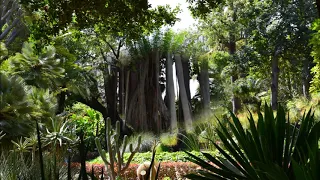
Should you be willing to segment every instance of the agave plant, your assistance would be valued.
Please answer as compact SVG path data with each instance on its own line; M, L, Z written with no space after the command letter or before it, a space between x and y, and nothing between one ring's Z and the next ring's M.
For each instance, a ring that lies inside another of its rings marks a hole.
M50 144L54 146L55 147L61 147L65 144L72 144L75 140L75 135L74 135L71 133L72 127L69 126L69 122L68 121L64 121L64 119L58 116L54 118L51 118L51 126L50 126L45 130L47 131L45 136L44 139L46 143L46 144Z
M217 130L218 137L221 139L222 145L212 142L224 158L214 157L206 153L202 153L206 157L206 161L188 152L190 161L194 162L203 168L195 174L190 174L186 176L191 179L250 179L254 180L261 179L299 179L297 173L302 177L308 176L312 179L319 179L319 166L314 166L319 162L318 149L318 144L320 128L320 123L315 121L311 111L304 115L300 122L292 126L289 122L289 118L286 118L286 113L282 107L278 108L276 118L271 108L265 105L264 116L260 113L256 124L250 112L248 119L250 125L249 129L244 129L239 120L235 115L231 113L232 121L228 122L229 129L222 125L218 119L220 126Z

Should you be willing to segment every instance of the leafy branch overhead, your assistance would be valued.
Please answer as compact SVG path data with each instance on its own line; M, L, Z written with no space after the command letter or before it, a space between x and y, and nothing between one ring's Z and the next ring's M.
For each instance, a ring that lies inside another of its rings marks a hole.
M191 11L193 16L195 17L199 17L203 19L205 19L208 14L216 7L220 4L224 2L224 0L187 0L187 1L190 5L189 4L189 8Z
M176 15L179 11L179 8L172 9L168 6L159 6L155 8L151 8L151 5L145 0L116 1L112 0L85 0L81 1L75 0L66 1L56 0L45 1L39 0L21 0L22 3L27 10L35 16L39 16L32 26L33 35L35 39L39 39L42 37L50 38L49 37L57 34L61 31L65 31L67 26L80 29L92 28L95 24L107 33L119 36L125 36L131 39L136 39L141 36L141 32L149 33L156 29L157 29L166 24L173 25L177 20Z

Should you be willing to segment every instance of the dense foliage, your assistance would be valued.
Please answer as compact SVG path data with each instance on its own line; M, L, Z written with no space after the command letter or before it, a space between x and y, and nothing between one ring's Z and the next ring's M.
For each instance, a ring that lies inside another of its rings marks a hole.
M149 0L82 0L0 0L0 154L3 166L13 162L14 166L0 170L0 179L71 178L70 161L79 161L81 166L76 176L88 180L85 161L101 154L108 169L106 175L114 179L123 175L115 169L125 172L132 160L140 163L153 156L148 151L157 150L156 159L160 161L186 159L179 151L218 151L228 159L229 164L225 165L225 160L215 159L207 154L194 156L194 160L209 171L200 171L200 176L207 176L239 179L244 178L270 178L265 172L278 173L285 177L315 178L317 174L312 174L317 162L318 152L313 138L318 138L316 131L320 115L319 101L320 87L320 26L319 15L320 4L310 0L200 0L186 0L187 5L196 22L192 28L176 31L170 28L179 20L180 7L162 6L153 7ZM205 156L222 169L212 167L202 160ZM264 103L271 105L265 108L264 116L260 113ZM61 166L64 159L68 159L67 167ZM289 112L291 118L286 119L284 112ZM108 160L105 156L105 152L113 157ZM139 151L147 154L133 156ZM275 167L273 172L265 166ZM134 152L129 159L127 152ZM15 162L25 160L21 165ZM312 113L304 113L313 108ZM273 111L279 113L274 118ZM42 172L35 173L40 168Z

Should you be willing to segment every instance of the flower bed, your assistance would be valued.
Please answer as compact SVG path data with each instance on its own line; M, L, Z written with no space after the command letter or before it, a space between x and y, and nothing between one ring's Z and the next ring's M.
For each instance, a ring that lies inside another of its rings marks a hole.
M159 180L160 179L168 178L173 179L184 179L183 176L190 173L195 172L195 170L199 168L200 167L195 164L190 162L164 162L160 164ZM124 179L132 180L136 180L137 179L136 170L138 168L139 164L130 164L129 168L126 171L123 175ZM100 177L101 175L102 169L105 168L103 164L92 164L88 163L86 168L88 173L91 173L92 169L92 165L93 167L94 173L96 177ZM79 167L81 165L77 163L76 163L71 166L75 167ZM104 170L104 174L106 177L106 173Z

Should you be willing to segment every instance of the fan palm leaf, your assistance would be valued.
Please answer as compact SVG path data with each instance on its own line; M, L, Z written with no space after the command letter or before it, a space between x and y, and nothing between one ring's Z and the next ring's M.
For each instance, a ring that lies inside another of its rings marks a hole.
M56 80L60 77L63 77L64 69L60 67L60 59L56 58L56 52L54 46L47 46L39 56L34 49L32 43L24 43L22 48L22 52L15 55L10 58L9 57L10 67L9 71L14 75L18 75L22 77L28 85L33 85L40 88L47 88L55 86L60 83Z
M8 77L0 72L0 129L4 131L8 136L15 136L26 135L31 129L33 124L31 120L29 115L33 112L33 109L30 102L27 98L26 88L22 79L18 77L14 76Z

